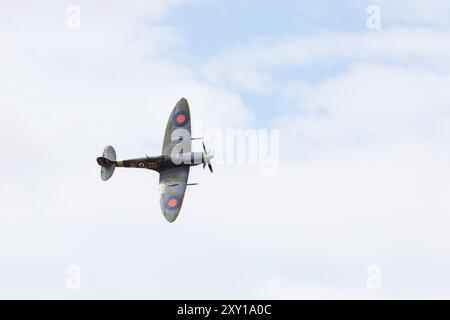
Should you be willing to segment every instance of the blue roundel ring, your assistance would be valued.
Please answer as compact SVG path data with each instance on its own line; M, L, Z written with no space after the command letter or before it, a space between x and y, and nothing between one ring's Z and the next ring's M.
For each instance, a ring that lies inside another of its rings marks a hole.
M165 205L166 209L170 210L174 210L179 208L180 206L180 199L176 196L172 196L168 198L167 198L165 202Z
M188 113L184 111L179 111L175 113L173 117L173 124L178 127L181 127L186 125L189 121L190 120L189 117Z

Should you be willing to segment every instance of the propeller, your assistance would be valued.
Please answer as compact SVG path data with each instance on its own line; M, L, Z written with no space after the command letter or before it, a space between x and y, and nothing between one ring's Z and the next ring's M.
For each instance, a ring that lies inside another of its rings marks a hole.
M213 170L212 165L210 161L213 157L214 155L210 152L207 151L205 145L203 141L202 140L202 144L204 152L204 158L203 167L204 169L207 164L209 169L210 170L212 174L213 172Z

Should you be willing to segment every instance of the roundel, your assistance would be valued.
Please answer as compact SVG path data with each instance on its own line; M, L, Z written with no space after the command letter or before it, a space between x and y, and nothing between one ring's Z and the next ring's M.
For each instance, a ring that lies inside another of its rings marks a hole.
M186 112L182 111L181 111L174 113L173 121L174 125L179 126L177 127L185 126L189 121L189 116Z
M178 208L180 203L178 197L174 196L167 198L165 204L165 205L168 210L173 210Z
M137 164L139 168L145 168L146 166L144 162L140 162Z

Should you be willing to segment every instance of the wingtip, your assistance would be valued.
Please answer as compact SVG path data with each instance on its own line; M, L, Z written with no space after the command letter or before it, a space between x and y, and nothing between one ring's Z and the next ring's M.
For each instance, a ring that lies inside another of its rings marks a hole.
M169 223L173 223L177 218L179 214L180 210L180 208L175 210L167 210L161 202L161 210L164 217Z
M164 213L164 216L166 220L170 223L172 223L177 219L178 215L178 213L172 214Z

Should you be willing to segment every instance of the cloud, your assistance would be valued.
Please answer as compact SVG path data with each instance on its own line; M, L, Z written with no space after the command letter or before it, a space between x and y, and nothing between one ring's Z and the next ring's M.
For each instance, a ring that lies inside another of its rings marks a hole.
M235 88L261 93L265 90L276 91L283 86L278 79L272 76L275 70L280 69L284 70L293 69L301 76L302 68L316 66L324 70L331 69L336 65L350 65L367 62L374 63L394 63L407 66L423 66L438 70L443 68L447 71L450 66L448 58L450 51L450 32L426 29L413 29L395 28L374 32L367 31L360 33L327 32L301 37L283 37L279 39L263 39L241 46L226 50L218 54L202 66L201 72L204 77L210 81L223 84L228 84Z
M449 296L445 285L449 263L446 227L448 223L448 197L450 172L445 167L446 159L443 154L424 145L415 144L382 152L364 149L318 161L285 162L278 175L261 176L257 169L249 167L216 166L215 176L193 169L191 178L202 184L188 190L182 214L175 224L165 224L155 194L157 187L157 175L150 172L118 171L107 185L98 180L98 168L93 167L81 173L60 178L59 189L35 199L33 217L24 221L3 223L2 238L9 240L10 245L1 247L3 296L78 298L319 298L371 298L440 297ZM73 264L80 267L82 274L82 287L80 291L65 290L66 267ZM367 267L374 264L383 269L382 291L376 293L367 289Z
M152 145L160 145L164 128L170 108L184 95L192 104L194 117L200 119L213 119L216 128L240 126L249 120L249 112L238 96L227 90L197 81L190 67L175 63L165 54L169 51L183 51L183 41L172 27L150 23L158 20L171 2L157 1L142 8L121 10L123 3L114 7L110 15L103 16L104 7L90 2L81 4L81 29L77 31L67 30L65 26L66 11L64 6L47 4L28 11L27 15L20 18L22 26L12 27L3 32L7 35L2 43L2 82L6 83L1 92L3 115L2 135L15 137L4 148L12 153L21 154L28 148L37 152L39 157L45 158L51 142L59 147L58 153L79 150L83 141L95 139L126 144L133 150L135 137L142 137L139 147L150 153ZM150 12L149 21L138 18ZM123 129L134 123L128 131ZM233 117L236 113L241 114L239 118ZM39 24L42 19L47 23Z
M357 148L361 145L391 143L395 141L402 143L410 141L432 141L438 145L444 144L449 137L450 111L450 95L446 87L450 80L448 74L438 74L420 69L407 69L374 65L362 65L354 67L347 73L315 85L301 84L291 84L287 91L296 108L278 119L277 125L284 129L284 137L290 141L287 145L299 144L303 148L290 152L300 152L304 155L316 152Z
M269 94L278 98L273 106L277 115L271 125L282 128L283 144L282 153L293 155L307 155L359 147L366 144L423 140L444 142L448 135L450 97L445 86L449 81L450 67L449 52L450 34L445 30L414 28L394 28L375 32L350 33L340 32L320 33L309 36L259 40L247 45L232 48L218 54L203 66L203 76L211 82L229 86L240 92L249 92L254 95ZM291 76L284 76L287 71Z

